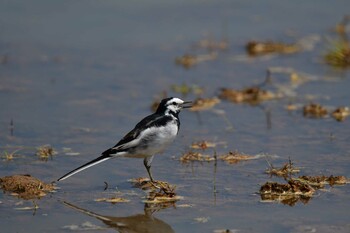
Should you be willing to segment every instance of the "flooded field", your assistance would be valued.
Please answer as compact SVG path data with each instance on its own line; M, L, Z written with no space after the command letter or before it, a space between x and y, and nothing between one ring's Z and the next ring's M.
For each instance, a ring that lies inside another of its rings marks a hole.
M0 195L0 216L1 232L234 232L350 232L350 226L350 143L350 42L349 1L282 2L278 1L183 1L165 2L156 0L147 2L137 1L89 1L29 2L3 1L0 10L0 143L0 181L3 191ZM155 194L134 184L131 180L148 176L141 159L113 159L88 169L64 181L54 182L62 175L100 155L103 151L114 145L144 117L152 113L152 106L167 95L196 102L192 109L184 109L180 114L181 128L176 140L163 154L155 156L152 166L154 179L168 182L177 201L153 202ZM32 182L28 187L12 180L14 174L19 181Z

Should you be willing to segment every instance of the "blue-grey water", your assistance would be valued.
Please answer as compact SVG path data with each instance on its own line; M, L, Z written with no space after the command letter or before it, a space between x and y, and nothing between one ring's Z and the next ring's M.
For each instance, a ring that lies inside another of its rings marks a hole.
M121 138L143 117L151 113L150 104L164 92L190 101L197 97L194 93L184 96L171 90L172 85L196 85L204 89L203 97L213 97L223 87L238 89L263 82L267 67L289 68L316 78L293 90L297 97L288 97L254 106L223 101L212 110L196 113L184 110L181 114L181 130L176 140L163 155L155 157L152 169L156 179L165 180L177 186L176 193L184 198L176 206L153 212L154 223L148 230L167 229L176 232L212 232L222 229L243 232L349 232L350 189L348 185L332 187L320 192L306 204L299 202L292 207L278 203L262 203L256 193L262 184L270 180L284 182L263 173L268 166L264 158L230 165L221 161L208 163L181 164L177 159L196 141L204 140L220 142L215 150L219 155L236 150L251 155L262 153L270 155L269 160L274 166L281 166L290 159L307 175L342 175L350 177L350 118L339 123L330 117L323 119L304 118L301 109L290 112L284 108L290 102L301 105L316 101L329 109L350 105L350 70L334 69L323 62L322 57L337 36L333 29L349 11L350 5L348 1L221 1L0 1L0 147L1 156L22 147L13 160L7 161L3 156L0 162L0 177L15 174L30 174L47 182L53 181L70 170L94 158ZM116 217L116 221L134 221L132 225L144 224L135 215L144 214L143 191L134 187L126 180L147 175L141 159L121 159L109 161L78 174L58 184L61 189L35 202L40 207L36 211L15 209L34 206L33 202L21 200L7 194L0 193L0 218L1 232L73 232L75 226L81 229L100 227L102 232L123 232L123 228L112 226L64 205L62 200L104 216ZM296 54L250 58L245 55L244 45L250 40L266 41L271 40L292 43L305 38L314 48ZM228 38L229 50L218 52L217 59L200 63L189 69L176 65L175 58L190 53L199 55L208 53L207 49L196 49L194 45L200 40ZM35 155L36 147L49 143L58 153L46 161L41 160ZM121 195L131 202L114 205L93 199ZM273 78L279 82L286 74L276 74ZM203 153L214 154L214 149L210 149ZM233 128L222 117L223 112ZM110 187L104 191L106 181Z

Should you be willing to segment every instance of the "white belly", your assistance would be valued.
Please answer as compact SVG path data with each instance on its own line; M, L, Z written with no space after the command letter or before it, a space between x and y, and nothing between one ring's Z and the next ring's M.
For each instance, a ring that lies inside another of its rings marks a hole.
M146 130L140 134L137 148L129 154L125 156L129 157L142 157L140 158L151 156L163 152L169 144L173 142L178 132L178 128L177 124L171 124L164 127L153 127Z

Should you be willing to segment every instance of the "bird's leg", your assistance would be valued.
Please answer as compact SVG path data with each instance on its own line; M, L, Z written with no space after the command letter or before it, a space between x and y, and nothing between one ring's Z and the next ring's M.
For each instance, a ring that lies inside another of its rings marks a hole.
M159 189L160 189L162 188L158 186L156 181L153 178L151 172L151 164L154 156L150 156L152 157L148 157L144 158L144 164L148 173L148 174L150 178L150 182L154 188Z
M155 182L152 176L151 171L151 164L154 156L149 156L151 157L145 157L144 160L144 166L145 166L149 176L152 184L156 183Z

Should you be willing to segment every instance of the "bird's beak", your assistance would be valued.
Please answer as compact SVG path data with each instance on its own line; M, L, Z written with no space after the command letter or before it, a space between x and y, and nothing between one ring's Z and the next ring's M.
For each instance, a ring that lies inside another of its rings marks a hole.
M192 101L186 101L182 103L181 106L183 108L191 108L192 106Z

